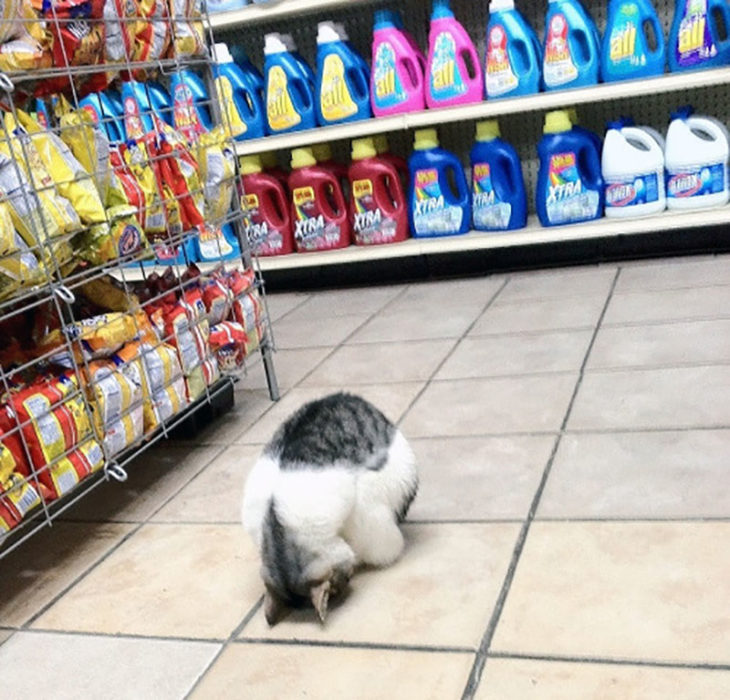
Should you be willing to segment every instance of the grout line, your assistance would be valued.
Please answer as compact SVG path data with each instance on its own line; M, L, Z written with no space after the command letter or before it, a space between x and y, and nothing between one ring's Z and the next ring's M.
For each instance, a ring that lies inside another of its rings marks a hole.
M615 272L612 283L581 366L578 378L564 416L562 423L531 504L527 516L519 533L508 568L493 611L481 642L470 674L462 696L462 700L472 700L479 685L496 629L501 617L507 597L533 521L549 477L560 443L568 422L581 385L587 363L611 300L620 275L620 267Z
M614 515L610 515L606 517L592 517L588 516L568 517L549 516L545 517L536 517L535 521L543 523L609 523L613 524L634 523L645 524L678 523L717 523L730 522L730 515L714 516L691 515L689 516L628 516L624 517Z
M647 326L661 326L684 325L690 323L710 322L723 321L730 319L730 314L723 312L717 312L719 313L705 316L701 315L685 316L664 319L660 318L652 318L610 322L605 324L604 328L608 329L641 328Z
M280 322L295 311L301 308L305 304L312 298L312 293L304 293L304 298L297 304L280 316L275 319L270 318L271 324L278 323ZM275 294L270 295L266 294L267 297L271 296L273 298Z
M236 644L282 646L299 646L329 648L379 650L409 652L445 653L464 654L474 654L476 650L472 647L434 646L406 644L394 644L367 642L334 641L303 639L246 638L236 640Z
M133 633L114 633L99 631L77 630L46 628L35 627L26 629L18 628L17 632L32 634L54 634L64 636L91 637L94 636L113 639L126 639L146 641L175 642L221 644L225 642L223 638L205 637L194 637L162 635L148 635Z

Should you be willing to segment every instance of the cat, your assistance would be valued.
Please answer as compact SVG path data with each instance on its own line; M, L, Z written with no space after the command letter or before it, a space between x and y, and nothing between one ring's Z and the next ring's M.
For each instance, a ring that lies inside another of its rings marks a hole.
M403 435L376 407L358 396L346 393L338 393L304 405L281 425L263 451L246 481L242 510L243 525L260 551L262 577L265 585L264 612L268 625L273 626L289 608L311 604L324 624L330 599L344 592L358 564L382 568L395 562L403 551L404 541L399 525L405 518L418 489L418 475L413 451Z

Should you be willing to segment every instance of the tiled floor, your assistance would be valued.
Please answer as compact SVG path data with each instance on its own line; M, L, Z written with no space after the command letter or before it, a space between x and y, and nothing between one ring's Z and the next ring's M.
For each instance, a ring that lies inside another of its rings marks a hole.
M279 348L276 365L284 397L276 406L269 403L260 366L240 387L235 410L191 441L154 448L135 464L128 483L102 486L58 524L0 562L0 696L10 698L194 698L491 699L693 698L703 700L730 696L730 337L730 255L502 275L478 279L271 297ZM337 388L355 389L400 423L420 459L422 486L405 529L407 551L395 567L357 575L347 600L334 606L324 628L307 612L298 612L270 630L263 619L256 552L238 524L242 486L255 457L278 423L301 403Z

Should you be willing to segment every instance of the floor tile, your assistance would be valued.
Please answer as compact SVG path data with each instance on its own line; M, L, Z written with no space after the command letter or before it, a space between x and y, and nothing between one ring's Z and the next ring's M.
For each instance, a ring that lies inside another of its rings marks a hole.
M331 352L331 348L314 347L316 348L305 348L278 350L274 355L274 360L277 382L281 391L285 391L295 386L309 373ZM241 385L247 389L257 389L266 390L268 386L265 373L262 364L257 372L253 372L242 380Z
M583 378L568 424L568 430L630 429L628 430L725 426L730 424L730 366L711 366L707 367L621 371L589 372Z
M522 432L554 432L560 428L578 377L572 374L555 374L551 375L442 381L431 383L409 411L402 425L404 433L411 437L462 436Z
M609 292L616 274L616 266L602 266L519 273L513 275L505 288L500 294L498 298L499 303L533 300L542 300L554 298L600 295L606 296Z
M623 266L616 287L616 292L643 290L658 290L688 288L730 284L730 255L725 254L712 258L668 260L657 260L647 264L639 264Z
M355 315L366 315L376 313L404 291L404 285L356 288L328 291L313 292L307 302L297 309L295 316L320 319L325 317Z
M348 345L340 347L311 374L304 380L303 384L313 386L327 386L368 384L425 380L429 379L440 363L452 349L456 340L444 340L418 341L363 345Z
M0 622L5 626L20 627L36 614L108 552L131 530L131 526L119 524L111 525L56 522L53 527L40 532L2 559L2 595L0 599ZM93 491L87 498L95 498Z
M307 301L310 295L296 292L294 293L270 293L266 295L268 308L271 320L275 322L288 314L293 310L297 308Z
M608 306L604 319L603 325L607 326L621 324L639 324L647 322L659 322L701 319L726 318L730 317L730 285L712 287L619 293L614 294Z
M386 307L385 311L389 313L407 309L415 309L433 306L451 306L456 309L459 305L477 306L486 304L504 284L504 276L493 276L451 280L442 280L434 282L423 282L411 284L403 295Z
M313 609L294 611L272 628L268 627L261 610L244 629L243 636L253 639L310 640L438 646L477 647L486 627L508 566L519 529L519 524L485 524L405 525L406 548L402 559L390 568L359 573L352 579L350 592L344 601L333 603L325 625L318 623Z
M107 522L142 522L151 516L163 503L191 480L195 474L208 464L224 447L215 445L198 447L191 445L187 447L171 446L161 443L141 455L126 467L129 477L124 483L113 481L100 485L91 496L83 500L64 515L67 520L75 520Z
M657 325L604 327L598 333L587 364L588 368L679 366L697 364L730 363L730 319L724 320L685 322Z
M684 700L704 700L723 697L730 686L730 672L689 669L646 667L621 664L571 663L556 661L546 661L498 658L488 660L475 700L585 700L589 698L599 698L603 700L663 700L680 697Z
M521 332L536 332L567 329L595 328L606 301L606 295L586 295L577 297L537 300L533 299L526 303L521 302L501 303L499 299L485 311L470 332L470 335L486 335Z
M730 523L538 523L531 527L492 645L493 651L529 654L552 654L575 657L654 660L689 663L730 664L730 609L727 604L730 593L730 549L719 545L730 537Z
M525 518L555 441L553 436L515 436L502 438L456 438L418 439L410 442L416 454L420 478L419 493L408 515L411 520L470 520L506 518L513 519Z
M33 626L40 629L207 639L226 639L261 596L260 583L257 579L258 555L240 525L174 525L152 524L143 527L36 621Z
M184 642L45 633L19 632L9 643L0 648L0 666L3 670L3 695L8 698L51 698L55 700L83 698L137 699L175 700L184 697L215 655L219 645L199 642Z
M459 344L434 377L438 380L564 371L579 371L589 346L593 333L592 329L583 331L555 332L531 335L507 335L496 337L465 338Z
M289 392L264 416L254 425L235 440L237 444L260 444L268 442L281 423L307 402L323 397L340 390L349 391L361 396L375 405L393 422L397 423L424 386L424 382L410 382L384 384L348 386L344 383L338 386L318 387L305 386L296 388Z
M192 696L194 700L240 697L244 687L246 696L260 700L300 697L315 700L342 698L349 700L372 700L376 698L412 698L439 700L459 698L466 684L473 658L471 654L417 652L390 650L308 647L280 645L236 644L227 648Z
M298 316L283 319L275 325L274 330L275 341L277 349L287 349L313 347L330 347L338 345L342 342L368 319L368 314L336 316L324 316L320 315L304 316Z
M536 517L579 518L659 518L730 517L730 482L727 469L730 452L730 430L705 430L699 431L599 434L568 434L562 438Z
M176 496L151 519L155 522L222 522L239 523L241 519L241 509L243 489L246 478L262 450L259 445L251 446L234 445L227 448L220 454Z
M0 646L4 643L14 634L14 630L7 629L0 629Z
M179 440L179 444L210 444L227 445L252 425L266 412L271 409L274 403L271 399L267 389L250 389L247 384L248 380L245 376L237 386L234 395L235 404L232 410L222 416L208 427L196 435L191 435L188 441ZM260 365L257 369L263 376L263 369Z

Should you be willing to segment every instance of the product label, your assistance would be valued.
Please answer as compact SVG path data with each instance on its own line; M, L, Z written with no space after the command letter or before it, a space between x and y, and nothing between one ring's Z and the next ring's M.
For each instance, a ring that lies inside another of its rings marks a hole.
M341 58L335 54L330 54L325 58L322 70L322 82L320 96L321 113L326 121L338 121L347 118L357 113L357 107L352 98L345 79L345 67Z
M627 180L619 180L606 183L605 198L607 208L623 208L643 204L655 202L659 200L659 180L656 173L651 173L631 178Z
M128 95L124 100L123 104L124 108L124 121L127 138L137 140L142 138L145 132L142 123L139 112L139 106L136 99Z
M598 192L584 188L577 167L577 159L574 152L567 152L552 155L549 164L549 173L546 197L546 207L548 219L551 224L571 223L590 219L595 217L598 213L600 197Z
M269 256L279 254L283 248L284 240L282 232L269 226L268 222L264 219L260 209L259 197L255 194L246 194L245 199L247 215L244 221L244 230L249 243L253 251L258 255Z
M438 171L433 169L416 170L414 181L415 207L413 218L414 227L417 235L440 235L457 233L462 224L464 213L461 207L448 205L441 190Z
M200 226L198 232L198 239L201 257L205 260L216 259L229 255L233 253L233 249L226 239L221 228L209 226Z
M297 126L301 121L301 117L296 111L289 94L287 75L280 66L274 66L269 70L267 92L267 117L269 126L272 132L285 130Z
M454 39L448 32L441 32L437 37L435 42L433 58L430 69L430 85L431 95L437 99L447 99L464 94L467 89L456 61L456 47Z
M693 66L715 57L718 51L708 24L707 0L685 0L684 10L679 28L677 45L673 48L677 62L681 66Z
M197 136L205 132L205 130L198 117L194 102L194 98L191 89L185 83L181 83L175 86L173 93L173 111L175 124L179 131L190 141L194 141Z
M473 217L475 228L482 230L502 230L508 227L512 209L511 204L500 200L492 185L491 170L489 163L475 163L472 170L473 192Z
M381 109L391 108L407 100L408 96L404 90L396 69L395 51L389 42L382 42L376 50L374 71L375 101L376 106Z
M336 223L325 219L324 215L320 213L314 189L311 187L295 188L292 193L296 216L294 236L299 249L308 251L328 249L334 247L341 241L341 227Z
M488 97L496 97L509 92L517 87L519 82L512 68L507 49L507 34L502 24L496 24L489 30L486 63L486 88Z
M678 199L721 193L725 190L727 179L727 167L723 162L709 166L679 171L668 170L667 197Z
M551 87L566 84L578 78L578 70L573 60L568 39L568 26L565 16L561 13L557 13L552 18L549 25L545 48L545 54L543 70L545 84Z
M612 26L609 41L609 58L612 69L618 73L627 73L646 65L647 61L646 49L638 4L627 2L621 5L616 15L616 20Z
M229 127L231 131L231 135L234 137L244 134L248 131L248 126L239 113L233 95L233 87L228 77L221 76L215 79L216 92L221 109L223 121L223 125Z
M397 232L397 223L389 217L378 207L374 197L374 189L372 181L368 179L352 181L352 199L355 209L354 227L353 227L356 243L362 245L382 244L392 242Z

